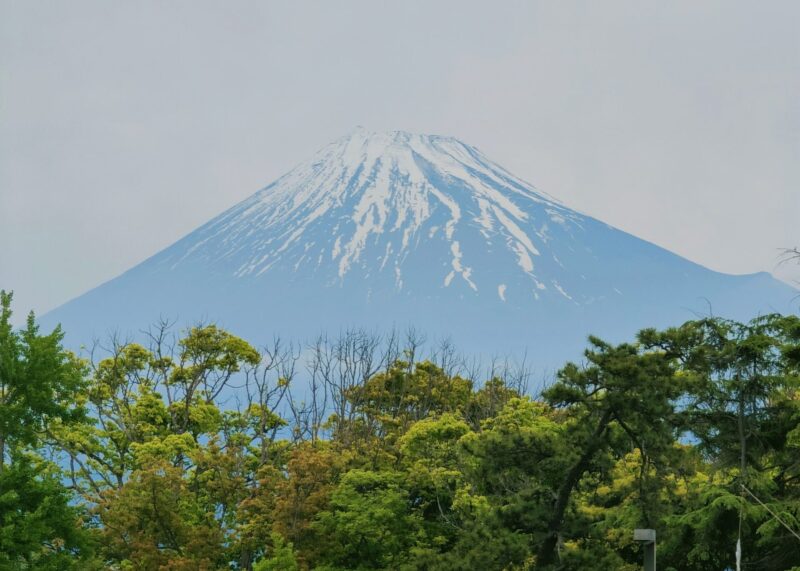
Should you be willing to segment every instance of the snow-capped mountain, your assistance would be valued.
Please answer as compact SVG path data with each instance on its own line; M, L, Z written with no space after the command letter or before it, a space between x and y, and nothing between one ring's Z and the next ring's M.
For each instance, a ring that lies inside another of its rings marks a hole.
M85 342L112 329L134 332L167 315L185 323L211 319L256 342L280 334L300 340L350 327L377 329L413 326L433 337L450 337L461 349L486 355L527 353L545 367L556 367L563 359L578 357L587 333L621 339L646 326L663 326L711 312L743 320L767 311L788 311L796 291L763 273L736 277L714 272L571 209L500 167L473 147L452 138L396 132L372 133L359 129L325 147L306 162L133 269L46 315L45 322L62 322L72 340Z
M508 297L535 298L552 293L572 300L559 281L569 281L571 274L556 255L551 242L585 250L576 238L584 219L496 165L474 148L451 138L416 135L400 132L371 134L360 130L328 146L313 158L211 222L156 258L172 271L197 264L239 278L269 280L272 275L293 281L311 279L330 287L347 287L354 281L374 280L374 290L428 294L438 289L493 294L503 301ZM490 254L495 261L487 266L485 255ZM419 271L422 260L428 271ZM440 264L430 264L434 256Z

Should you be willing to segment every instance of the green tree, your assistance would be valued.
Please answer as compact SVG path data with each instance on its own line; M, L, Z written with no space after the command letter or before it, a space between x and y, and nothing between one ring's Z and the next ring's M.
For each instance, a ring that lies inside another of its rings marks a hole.
M154 462L145 467L134 471L121 488L104 491L96 510L103 525L101 533L105 557L143 571L178 570L212 571L220 568L225 562L223 531L210 506L190 490L188 480L183 477L182 470L162 461Z
M48 335L41 335L32 312L28 317L25 327L16 332L11 324L11 294L3 291L0 295L0 569L53 569L92 568L90 543L82 518L82 509L71 504L74 498L61 481L61 473L57 466L40 455L42 444L50 427L56 424L74 425L85 418L79 392L83 384L84 364L61 347L62 334L58 328Z
M318 569L337 570L359 570L400 569L408 565L408 550L418 540L417 536L421 531L420 517L412 509L408 492L403 487L403 474L396 472L376 472L364 470L351 470L345 474L331 496L329 508L318 514L313 526L325 547L321 554Z
M271 535L272 541L272 548L269 555L254 565L253 571L299 571L299 567L292 544L285 542L279 534L274 533Z
M382 446L395 447L398 438L414 423L429 416L449 412L463 412L469 403L473 388L471 382L458 376L447 375L442 368L429 361L414 364L399 360L394 362L384 371L380 371L365 382L348 390L345 396L358 414L354 430L364 432Z
M614 345L592 337L584 365L567 364L540 397L520 396L519 377L492 378L480 387L452 371L457 367L413 360L417 349L401 352L394 346L378 359L374 339L361 336L347 342L315 346L306 367L315 382L310 403L288 401L289 423L278 411L300 357L292 350L256 350L245 341L215 326L193 328L172 344L161 329L151 335L151 345L120 344L89 366L60 347L60 331L41 336L32 317L20 332L10 326L10 295L3 294L0 327L0 432L0 569L100 569L156 571L411 569L508 571L638 569L642 553L631 538L634 527L653 527L659 534L659 566L676 571L710 571L731 566L739 529L747 567L781 569L799 567L800 490L800 318L766 315L746 324L708 318L665 330L643 329L634 342Z
M475 525L465 517L465 537L456 547L462 561L467 565L490 569L501 569L524 565L530 558L532 547L542 542L547 532L547 522L551 509L553 492L561 482L570 457L565 427L556 413L549 405L525 397L511 399L495 417L483 421L480 431L465 435L460 442L465 454L465 471L472 486L472 500ZM475 542L481 537L480 549L475 547Z
M567 416L566 431L568 457L560 483L555 490L555 499L547 517L547 533L537 551L536 567L543 568L556 563L556 553L573 493L586 473L597 469L595 463L601 453L617 450L616 455L621 456L620 449L637 448L645 465L670 449L681 428L681 417L676 411L677 401L685 389L677 373L677 358L672 354L644 343L611 345L591 336L591 349L584 353L589 364L583 368L571 363L559 372L557 382L544 392L544 399L554 407L561 408ZM655 524L646 509L648 498L641 496L641 524L651 526Z
M84 410L75 399L83 384L85 365L72 354L64 350L61 345L63 335L59 327L47 335L40 334L33 313L29 314L24 329L15 332L11 324L11 310L12 294L0 290L0 472L4 469L10 451L27 446L37 446L51 423L58 421L71 424L84 418Z
M709 569L733 566L732 549L741 533L743 560L746 564L764 568L787 568L800 565L800 541L794 536L751 496L751 492L800 532L800 457L792 435L798 430L800 378L797 357L800 344L800 319L793 316L765 315L744 324L722 319L708 319L686 323L682 327L659 333L649 331L648 336L665 349L680 356L683 371L691 383L686 409L688 416L687 427L697 442L697 448L707 459L708 483L681 520L684 537L693 548L685 556L692 561L707 561Z
M80 507L73 505L74 498L62 483L57 467L34 456L14 454L11 462L0 474L0 570L7 571L33 570L46 571L87 570L99 567L93 557L93 543L84 525L87 516Z

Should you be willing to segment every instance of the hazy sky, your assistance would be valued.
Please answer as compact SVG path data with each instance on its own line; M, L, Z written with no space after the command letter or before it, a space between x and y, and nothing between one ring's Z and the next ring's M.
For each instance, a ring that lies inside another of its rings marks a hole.
M800 266L776 268L779 248L800 245L800 2L431 2L181 2L0 1L0 287L15 290L18 310L45 311L128 269L266 184L358 124L373 130L399 129L456 136L566 204L712 268L734 274L768 270L787 280L800 280Z

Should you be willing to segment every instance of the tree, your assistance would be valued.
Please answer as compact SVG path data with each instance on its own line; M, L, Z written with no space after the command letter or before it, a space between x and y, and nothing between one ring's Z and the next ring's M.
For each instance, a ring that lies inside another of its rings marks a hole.
M418 540L417 534L421 532L421 521L419 516L412 508L408 492L402 486L402 473L383 471L351 470L344 475L340 483L332 494L329 508L319 513L313 526L326 547L320 557L321 569L361 570L400 569L407 563L409 548Z
M485 536L481 550L458 548L466 552L461 556L470 564L490 569L502 569L512 565L521 565L528 560L532 547L543 542L548 532L547 522L551 511L553 492L562 481L571 453L566 437L566 431L555 410L547 404L525 397L511 399L496 417L483 421L480 431L468 434L461 438L460 444L465 454L465 471L472 486L472 502L477 521L482 522L479 528L468 524L466 536L473 541L477 537Z
M563 409L568 418L566 437L571 444L568 448L570 456L560 483L555 491L555 499L547 519L547 533L537 552L536 568L544 568L555 563L557 547L573 493L586 472L592 470L594 461L600 452L616 447L635 447L640 451L642 462L648 463L670 448L680 427L680 417L675 413L676 401L684 390L676 371L676 356L641 343L612 346L595 337L589 337L592 348L585 353L588 363L586 367L569 364L559 372L557 382L544 392L544 398L551 406ZM651 518L645 516L642 524L652 524Z
M41 336L32 317L20 332L10 327L10 296L4 294L0 330L0 425L4 455L0 468L0 569L109 569L150 571L308 569L327 571L350 569L629 570L639 568L640 550L631 538L634 527L654 527L659 533L659 561L669 570L702 571L730 567L740 528L745 564L756 569L799 567L800 476L800 318L765 315L745 324L716 319L698 320L667 330L643 329L634 342L614 345L592 337L584 365L566 364L553 384L538 397L522 396L525 375L493 364L482 387L477 372L457 360L448 344L426 361L417 336L408 336L409 349L401 351L397 339L350 332L338 341L319 340L305 354L278 341L261 351L214 325L192 328L180 339L159 326L143 344L111 342L109 351L86 364L61 348L59 331ZM310 385L300 402L291 397L296 371L306 371Z
M102 526L101 536L106 557L141 570L185 570L212 571L220 568L225 562L223 531L210 505L191 491L189 482L183 476L181 469L162 461L155 462L135 471L120 489L109 489L102 495L97 510Z
M272 537L272 548L270 555L261 560L253 566L253 571L300 571L292 543L286 543L279 534L273 532Z
M373 440L381 447L395 447L398 438L414 423L429 416L449 412L463 413L470 401L473 391L472 382L460 377L447 375L442 368L429 361L416 362L396 360L384 371L377 372L364 383L348 389L345 395L355 413L355 418L350 424L359 428L368 440ZM357 428L349 428L356 433Z
M1 291L0 296L0 569L50 569L93 568L90 542L87 531L83 527L82 508L72 505L73 496L62 483L58 467L38 454L46 434L52 425L75 425L83 421L84 415L79 392L83 385L84 364L61 347L62 334L59 328L47 335L41 335L31 312L22 331L15 331L11 324L11 308L12 294Z
M245 341L213 326L191 328L186 336L173 343L161 328L152 335L150 348L134 343L112 343L110 354L95 362L81 398L86 402L94 423L81 425L55 424L48 431L53 447L61 451L70 479L100 522L104 555L112 560L134 564L143 569L214 569L230 559L249 569L258 547L245 535L253 528L241 525L240 506L253 495L252 485L260 468L271 458L270 440L284 422L272 407L285 387L268 388L268 374L263 371L260 354ZM222 409L231 380L243 376L248 387L254 384L256 394L248 393L248 404L241 410Z
M100 568L98 562L93 559L93 541L84 526L88 517L83 508L74 504L74 497L62 483L57 467L32 455L14 453L10 464L0 474L0 571L13 571L32 569L46 571L87 570Z
M800 463L792 436L800 421L798 359L800 343L800 319L794 316L764 315L744 324L722 319L707 319L686 323L681 327L658 334L649 332L653 342L680 356L683 371L692 384L686 403L687 426L697 443L697 447L709 460L710 481L697 503L690 508L683 521L696 539L695 548L687 557L710 559L718 568L734 564L730 548L741 535L744 563L763 568L785 568L800 564L798 540L753 499L751 493L767 502L800 531Z
M0 290L0 471L4 470L10 450L38 445L47 429L53 422L74 423L83 419L85 410L76 399L84 380L85 364L61 347L63 335L59 327L47 335L40 335L33 313L29 314L24 329L14 332L11 322L11 310L12 294Z

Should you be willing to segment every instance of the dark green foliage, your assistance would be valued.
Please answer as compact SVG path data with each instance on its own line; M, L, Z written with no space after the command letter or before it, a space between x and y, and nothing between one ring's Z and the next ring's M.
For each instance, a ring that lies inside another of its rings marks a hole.
M318 343L298 368L299 352L276 344L261 351L215 326L193 327L183 339L171 340L164 329L153 332L151 346L119 344L90 368L60 348L60 332L40 336L32 317L19 333L10 328L10 296L4 294L0 327L0 435L4 451L0 474L0 569L100 569L149 571L296 570L632 570L641 568L641 549L631 538L634 527L657 529L660 570L701 571L732 568L740 529L745 569L800 569L800 482L800 318L768 315L744 324L709 318L662 331L644 329L634 342L614 346L592 336L583 365L567 364L538 399L523 395L519 384L492 373L484 384L451 361L415 361L416 347L404 352L393 346L377 356L377 342L360 333L333 344ZM295 372L309 371L309 391L292 399Z
M73 569L80 570L89 568L87 554L91 552L88 531L81 524L85 521L78 508L70 504L72 497L59 479L57 470L40 461L35 462L25 457L15 456L10 464L0 474L0 570L17 570L30 569L59 571Z
M88 528L84 527L84 508L72 504L75 498L63 483L59 468L38 455L51 427L73 425L83 420L85 411L79 404L84 383L85 366L60 346L62 334L58 329L47 335L40 335L32 314L28 318L25 328L17 332L11 328L11 293L0 292L0 570L60 570L93 568Z
M85 366L72 355L61 348L62 333L59 328L47 335L40 335L33 314L29 315L25 327L20 332L13 331L10 321L12 294L0 290L0 467L11 448L36 445L50 422L58 421L68 423L78 420L83 416L83 409L76 405L76 397L84 381Z

